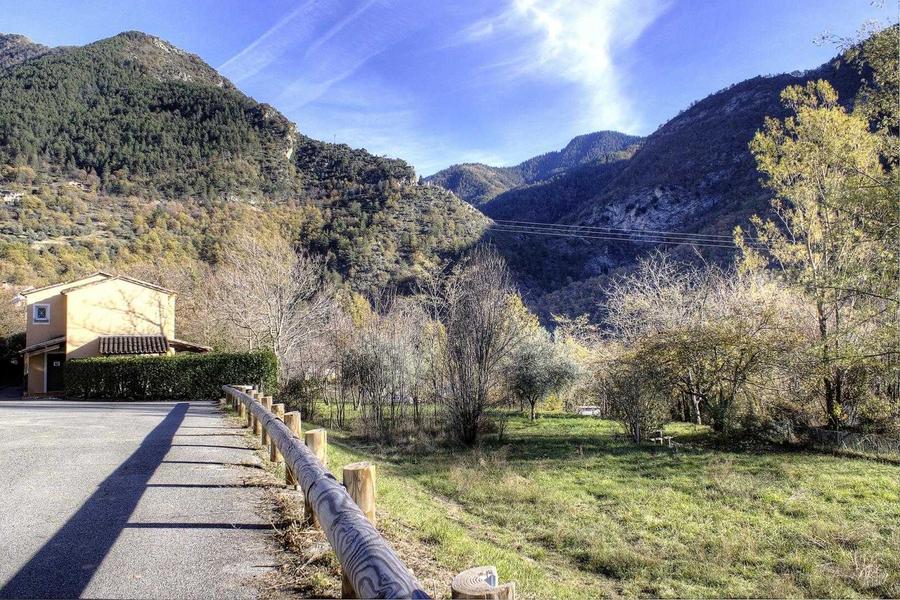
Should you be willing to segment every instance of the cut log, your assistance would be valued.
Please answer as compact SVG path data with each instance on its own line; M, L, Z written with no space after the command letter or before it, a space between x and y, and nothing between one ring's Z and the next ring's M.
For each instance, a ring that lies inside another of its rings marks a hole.
M500 585L495 566L482 566L469 569L460 573L453 578L451 585L451 598L482 600L515 600L515 582L510 582Z

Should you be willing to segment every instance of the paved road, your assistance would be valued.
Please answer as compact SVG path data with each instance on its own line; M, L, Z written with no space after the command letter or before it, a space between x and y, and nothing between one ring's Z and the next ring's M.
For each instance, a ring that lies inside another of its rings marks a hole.
M0 598L16 597L189 598L254 598L258 593L253 580L276 564L276 547L266 521L263 489L244 485L259 473L258 459L237 430L229 428L212 403L122 403L47 401L0 401Z

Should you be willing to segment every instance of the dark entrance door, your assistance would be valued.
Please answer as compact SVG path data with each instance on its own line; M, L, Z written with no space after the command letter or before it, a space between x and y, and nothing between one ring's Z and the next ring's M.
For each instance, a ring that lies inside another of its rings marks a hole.
M62 391L64 388L63 372L65 360L65 354L61 353L48 353L46 356L46 392L53 392Z

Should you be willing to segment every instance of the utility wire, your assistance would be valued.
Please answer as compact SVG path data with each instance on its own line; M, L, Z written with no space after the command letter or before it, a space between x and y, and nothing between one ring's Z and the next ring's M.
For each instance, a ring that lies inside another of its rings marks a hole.
M498 222L488 228L499 233L522 234L533 234L557 237L638 243L670 244L677 245L685 244L703 247L713 247L735 249L735 244L724 239L701 239L683 236L679 234L647 233L636 230L632 233L586 231L582 232L577 228L558 228L530 225L526 226L505 224ZM754 247L760 247L753 244L747 244Z
M493 221L499 225L528 226L538 226L544 228L551 228L567 230L584 230L602 233L619 233L641 235L649 234L690 238L714 242L722 241L732 243L733 236L718 234L700 234L667 230L656 230L624 228L601 227L581 225L571 225L552 223L496 219ZM756 242L751 238L746 238L751 242Z

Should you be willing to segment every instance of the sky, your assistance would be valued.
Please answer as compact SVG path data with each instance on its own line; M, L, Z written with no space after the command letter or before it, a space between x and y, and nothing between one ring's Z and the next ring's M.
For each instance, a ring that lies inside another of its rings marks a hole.
M645 136L696 100L745 78L817 67L837 53L833 43L815 43L824 34L851 36L867 21L897 22L898 0L872 3L868 0L460 0L118 0L0 0L0 32L23 34L45 45L81 45L131 29L154 34L203 58L256 100L274 105L308 135L407 160L424 176L454 163L469 162L508 165L563 146L575 135L607 129Z

